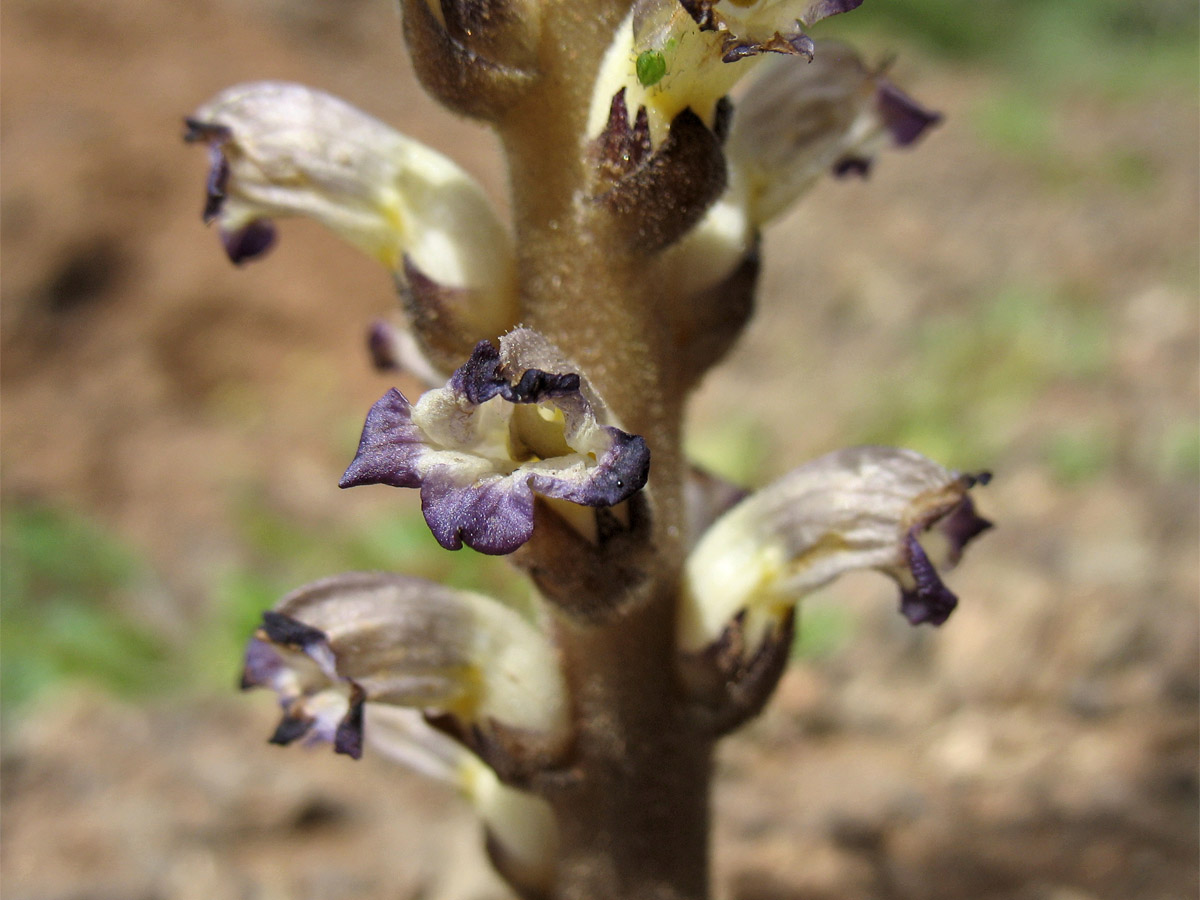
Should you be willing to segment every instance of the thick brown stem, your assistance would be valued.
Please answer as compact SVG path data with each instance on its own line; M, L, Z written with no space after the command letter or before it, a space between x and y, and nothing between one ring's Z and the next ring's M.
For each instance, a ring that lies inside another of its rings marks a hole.
M673 593L666 592L621 620L602 627L577 628L570 623L560 623L558 636L572 684L578 728L577 753L570 783L551 795L560 830L560 856L555 897L561 900L591 898L630 898L636 900L702 900L708 896L709 787L713 743L688 729L682 719L673 670Z
M546 790L558 818L560 846L555 899L704 900L708 895L708 836L712 741L686 727L675 671L675 616L682 555L682 487L681 419L684 398L671 390L674 361L656 305L662 297L651 266L629 253L626 236L616 233L608 213L590 197L592 181L585 124L594 71L625 10L610 8L602 14L582 3L545 7L544 33L553 35L553 47L544 47L537 98L511 111L499 127L509 161L525 323L545 334L580 365L623 427L646 438L651 448L653 570L620 605L597 597L594 603L623 610L616 618L598 625L560 617L556 631L573 700L577 733L570 777ZM570 567L570 558L545 562Z

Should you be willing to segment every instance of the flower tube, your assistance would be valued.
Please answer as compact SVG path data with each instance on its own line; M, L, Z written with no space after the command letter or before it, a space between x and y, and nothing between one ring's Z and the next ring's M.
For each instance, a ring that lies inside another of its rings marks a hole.
M365 705L376 704L405 707L451 715L486 734L496 731L529 733L550 744L563 740L568 726L565 692L554 649L544 636L512 610L490 598L405 576L374 573L349 573L313 583L284 597L265 617L247 647L242 687L269 687L277 693L285 714L271 740L284 745L300 739L332 742L336 751L358 759L363 750Z
M991 476L955 473L912 451L879 447L857 447L834 452L798 468L740 502L711 526L688 557L679 625L681 650L694 654L717 641L736 620L750 655L804 596L849 571L874 569L892 577L901 588L901 611L911 624L942 625L957 605L957 598L946 588L921 540L931 537L939 539L944 561L956 564L965 545L991 524L977 515L967 491Z
M187 140L207 143L211 153L204 221L218 223L226 253L236 264L257 257L270 248L274 239L273 219L299 215L312 217L407 281L415 274L441 287L441 296L456 295L454 312L476 337L500 332L515 321L515 263L511 239L480 186L452 161L333 96L299 84L267 81L234 86L220 93L187 119Z

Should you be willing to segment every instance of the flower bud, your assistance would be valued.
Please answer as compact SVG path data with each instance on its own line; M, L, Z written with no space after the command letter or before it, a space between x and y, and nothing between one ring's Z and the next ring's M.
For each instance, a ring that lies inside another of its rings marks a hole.
M685 297L713 287L734 272L752 250L760 228L785 211L824 175L866 175L876 153L889 144L899 147L910 146L942 118L905 95L878 72L869 70L851 49L835 42L818 42L811 62L784 58L762 66L760 74L736 103L724 151L728 169L728 187L693 229L662 256L667 278Z
M538 66L537 50L541 29L541 4L535 0L401 0L406 38L414 68L423 86L446 106L462 114L486 120L496 119L512 104L521 98L534 82Z
M749 656L784 619L799 599L849 571L873 569L890 575L901 587L901 611L912 624L943 624L958 601L943 584L919 539L931 530L944 538L946 562L956 563L966 543L991 525L976 514L967 489L990 478L954 473L914 452L882 447L860 447L837 451L798 468L739 503L710 527L687 559L680 622L680 644L685 653L697 653L717 641L737 617Z

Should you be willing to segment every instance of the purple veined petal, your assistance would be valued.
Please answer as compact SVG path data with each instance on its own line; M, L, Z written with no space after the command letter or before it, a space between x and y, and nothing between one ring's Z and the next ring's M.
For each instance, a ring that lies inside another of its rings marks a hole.
M468 361L454 373L448 385L449 388L462 394L469 404L479 405L499 395L511 403L533 403L579 392L580 380L578 373L553 374L536 368L526 369L514 384L501 371L501 353L491 342L485 340L478 343Z
M335 752L357 760L362 757L364 742L364 717L365 693L360 689L352 691L348 708L344 716L338 723L332 739Z
M530 484L539 494L591 507L610 507L624 501L637 489L633 485L644 485L649 477L650 451L643 438L610 427L604 429L611 439L610 449L601 456L594 467L586 468L579 466L581 477L571 477L570 470L565 473L544 474L536 470L530 477Z
M452 473L446 466L436 466L424 479L421 488L422 511L433 535L444 548L458 550L465 544L480 552L491 555L504 555L512 552L530 539L534 522L534 500L528 485L517 474L464 485L457 484Z
M229 164L224 151L224 146L232 136L230 129L221 125L206 123L190 117L185 119L187 130L184 135L184 140L190 143L207 142L209 146L209 171L205 181L206 196L203 218L204 223L209 224L219 216L226 197L230 170Z
M440 309L420 309L421 296L415 297L417 312L453 336L453 356L479 338L511 328L517 318L515 258L511 236L480 185L447 157L405 136L332 95L295 83L267 81L231 86L210 99L186 119L186 140L208 144L210 166L206 179L205 219L221 224L227 253L237 263L259 256L270 245L262 225L246 230L249 223L303 216L317 221L401 277L410 265L439 287ZM450 313L454 326L438 322L439 313Z
M806 25L810 26L821 20L831 16L851 11L858 8L864 0L817 0L808 6L799 19Z
M905 538L905 548L908 564L914 583L913 587L902 587L900 607L901 612L911 625L929 624L939 626L945 623L958 604L958 598L944 585L935 568L918 541L913 529Z
M210 161L210 170L206 182L206 200L202 218L205 224L209 224L219 217L223 205L226 198L226 188L230 172L228 163L221 145L214 143L209 149Z
M368 412L357 454L339 482L339 487L345 488L367 484L385 484L396 487L419 487L421 483L418 467L419 460L428 449L419 428L411 420L411 405L401 392L392 388Z
M834 41L817 42L813 62L807 66L784 59L763 66L762 74L740 100L726 149L731 167L741 175L749 221L759 226L774 218L831 171L837 177L867 176L877 154L885 146L910 146L942 119L939 114L926 110L885 79L878 70L867 67L852 49Z
M263 630L271 643L292 647L305 652L311 647L328 642L328 637L323 631L298 621L284 614L273 611L268 611L263 614Z
M567 733L566 698L555 651L543 634L514 611L488 597L413 578L379 573L349 573L310 584L284 597L265 617L247 646L243 687L267 687L277 694L284 714L270 741L276 744L330 742L335 751L358 759L364 749L367 704L436 712L450 711L483 739L505 730L539 736L549 745L560 746Z

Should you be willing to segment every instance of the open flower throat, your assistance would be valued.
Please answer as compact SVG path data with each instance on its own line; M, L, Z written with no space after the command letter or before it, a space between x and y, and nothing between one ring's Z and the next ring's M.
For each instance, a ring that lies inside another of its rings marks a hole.
M340 482L342 487L373 484L420 488L424 516L438 542L451 550L466 545L485 553L508 554L530 539L534 520L534 494L589 507L611 507L623 502L644 486L649 475L649 449L642 438L601 422L605 410L580 374L571 369L545 339L529 329L518 329L501 338L499 350L486 340L479 343L469 360L454 373L444 388L426 392L415 405L392 388L368 413L357 455ZM549 371L534 364L541 363L560 371Z

